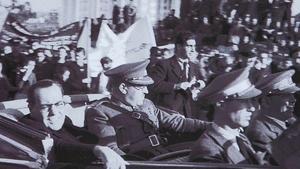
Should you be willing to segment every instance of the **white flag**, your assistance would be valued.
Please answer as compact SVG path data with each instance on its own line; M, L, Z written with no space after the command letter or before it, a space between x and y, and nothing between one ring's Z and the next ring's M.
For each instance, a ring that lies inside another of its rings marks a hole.
M157 45L156 44L153 28L150 22L147 18L143 18L139 20L126 31L130 31L129 35L126 39L126 59L127 63L136 62L144 60L149 58L150 54L150 48Z
M122 64L126 63L125 58L125 45L124 40L120 39L109 27L107 23L107 21L103 21L101 25L100 31L98 36L98 40L96 44L96 48L91 50L89 54L89 65L91 73L91 76L97 76L99 72L100 72L102 68L100 63L100 59L106 56L111 58L113 61L112 65L115 67Z
M4 23L6 20L8 14L8 10L3 6L0 6L0 30L2 30L2 28L4 24Z
M91 76L95 77L100 72L102 68L101 69L100 59L105 56L110 57L113 61L112 65L114 67L118 66L122 64L136 62L144 60L149 58L150 54L150 49L152 46L156 46L155 38L154 34L153 29L148 19L144 18L139 20L134 24L128 28L125 32L117 35L110 29L106 21L102 22L98 38L96 45L96 49L91 50L89 54L89 67L91 72Z

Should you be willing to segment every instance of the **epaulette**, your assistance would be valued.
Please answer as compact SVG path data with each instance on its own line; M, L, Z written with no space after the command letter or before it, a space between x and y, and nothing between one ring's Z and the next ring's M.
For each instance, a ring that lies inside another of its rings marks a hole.
M105 103L109 102L109 98L108 97L104 97L106 98L103 98L99 100L95 100L88 103L88 107L90 108L91 107L96 107L103 104L104 103Z

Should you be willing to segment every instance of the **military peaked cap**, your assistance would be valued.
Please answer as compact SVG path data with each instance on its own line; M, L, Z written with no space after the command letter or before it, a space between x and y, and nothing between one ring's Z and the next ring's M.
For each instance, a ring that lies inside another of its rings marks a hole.
M125 82L127 82L134 85L149 85L154 83L154 82L151 77L149 77L147 73L146 68L150 61L148 60L139 62L124 64L117 67L109 70L105 72L105 75L109 77L110 78L122 80Z
M269 94L278 94L283 93L281 94L288 93L294 93L300 90L300 88L296 86L296 85L292 80L292 76L294 75L295 71L296 70L286 70L288 71L284 71L272 74L269 75L264 78L256 83L256 87L262 91L264 95Z
M252 84L249 78L249 73L250 69L249 68L245 68L226 73L225 73L217 77L205 88L203 90L199 95L199 99L203 100L209 103L225 102L226 100L237 99L246 99L255 97L262 93L261 92L261 91L255 88L254 84Z

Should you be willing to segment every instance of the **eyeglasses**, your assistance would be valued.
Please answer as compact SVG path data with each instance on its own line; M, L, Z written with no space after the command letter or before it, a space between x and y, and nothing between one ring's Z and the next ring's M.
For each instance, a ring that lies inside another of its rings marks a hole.
M59 109L63 108L65 105L66 104L62 101L59 101L59 102L52 104L46 104L40 105L41 112L42 111L48 111L54 107L52 106L54 106Z
M255 112L256 110L256 108L254 107L250 107L246 110L249 112Z
M143 90L148 87L145 86L132 86L136 89L139 90Z

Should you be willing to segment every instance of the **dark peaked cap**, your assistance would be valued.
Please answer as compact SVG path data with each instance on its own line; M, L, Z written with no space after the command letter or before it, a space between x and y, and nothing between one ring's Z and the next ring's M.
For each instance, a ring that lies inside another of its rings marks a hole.
M264 95L271 94L285 94L294 93L300 90L300 88L296 86L296 85L292 80L292 78L293 74L294 76L295 70L288 70L286 71L279 72L277 73L271 74L262 79L256 83L256 87L262 91Z
M246 99L255 97L262 93L261 92L261 91L255 88L255 87L250 81L249 77L249 73L250 69L249 68L245 68L226 73L225 73L215 78L199 95L199 99L200 99L209 103L225 102L226 100L237 99Z
M115 68L109 70L105 72L105 75L113 79L124 80L122 81L127 82L134 85L149 85L154 83L154 82L151 77L149 77L147 73L146 68L150 61L149 60L145 60L145 61L138 62L125 64L119 66Z

